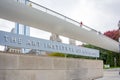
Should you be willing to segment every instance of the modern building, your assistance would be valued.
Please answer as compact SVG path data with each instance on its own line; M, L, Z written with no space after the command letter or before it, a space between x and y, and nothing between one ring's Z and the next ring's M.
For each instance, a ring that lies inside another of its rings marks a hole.
M15 23L15 28L14 33L23 35L28 36L30 36L30 27L28 27L28 26L17 23Z
M30 27L22 24L20 24L16 22L15 25L14 33L23 35L28 36L30 36ZM31 4L27 1L29 0L17 0L17 2L27 5L29 5ZM22 49L22 53L28 53L30 50L31 49Z
M14 33L18 34L27 35L25 36L30 36L30 27L22 24L16 23L15 24L15 28ZM29 4L28 1L29 0L17 0L17 2L27 5Z

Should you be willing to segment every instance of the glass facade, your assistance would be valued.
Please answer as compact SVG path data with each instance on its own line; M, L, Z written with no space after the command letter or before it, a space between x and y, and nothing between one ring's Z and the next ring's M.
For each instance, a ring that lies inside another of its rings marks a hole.
M15 33L18 34L29 36L30 36L30 27L23 25L24 24L15 23Z

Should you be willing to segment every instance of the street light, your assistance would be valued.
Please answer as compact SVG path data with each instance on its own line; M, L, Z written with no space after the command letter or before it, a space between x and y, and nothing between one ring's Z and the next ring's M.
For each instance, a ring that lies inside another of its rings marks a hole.
M119 19L118 26L118 33L119 39L118 37L119 45L119 53L120 51L120 21Z

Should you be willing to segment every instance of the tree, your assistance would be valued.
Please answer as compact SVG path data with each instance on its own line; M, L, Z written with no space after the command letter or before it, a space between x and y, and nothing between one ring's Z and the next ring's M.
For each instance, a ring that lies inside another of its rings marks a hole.
M117 41L118 41L118 39L120 36L120 30L111 30L113 31L108 31L103 34L105 35Z
M88 44L82 46L84 46L84 47L96 49L100 51L100 55L99 59L102 60L103 60L104 64L110 64L111 67L118 66L120 67L120 54L107 50L101 48ZM115 57L116 59L116 64L115 66L114 59Z

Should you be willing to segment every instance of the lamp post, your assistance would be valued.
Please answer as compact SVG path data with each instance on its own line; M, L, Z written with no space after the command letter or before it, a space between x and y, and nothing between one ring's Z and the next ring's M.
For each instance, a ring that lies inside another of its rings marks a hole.
M119 45L119 53L120 51L120 21L119 19L118 26L118 33L119 39L118 37Z
M118 37L119 45L119 54L120 52L120 21L119 19L118 26L118 33L119 39ZM120 76L120 72L119 70L119 74Z

